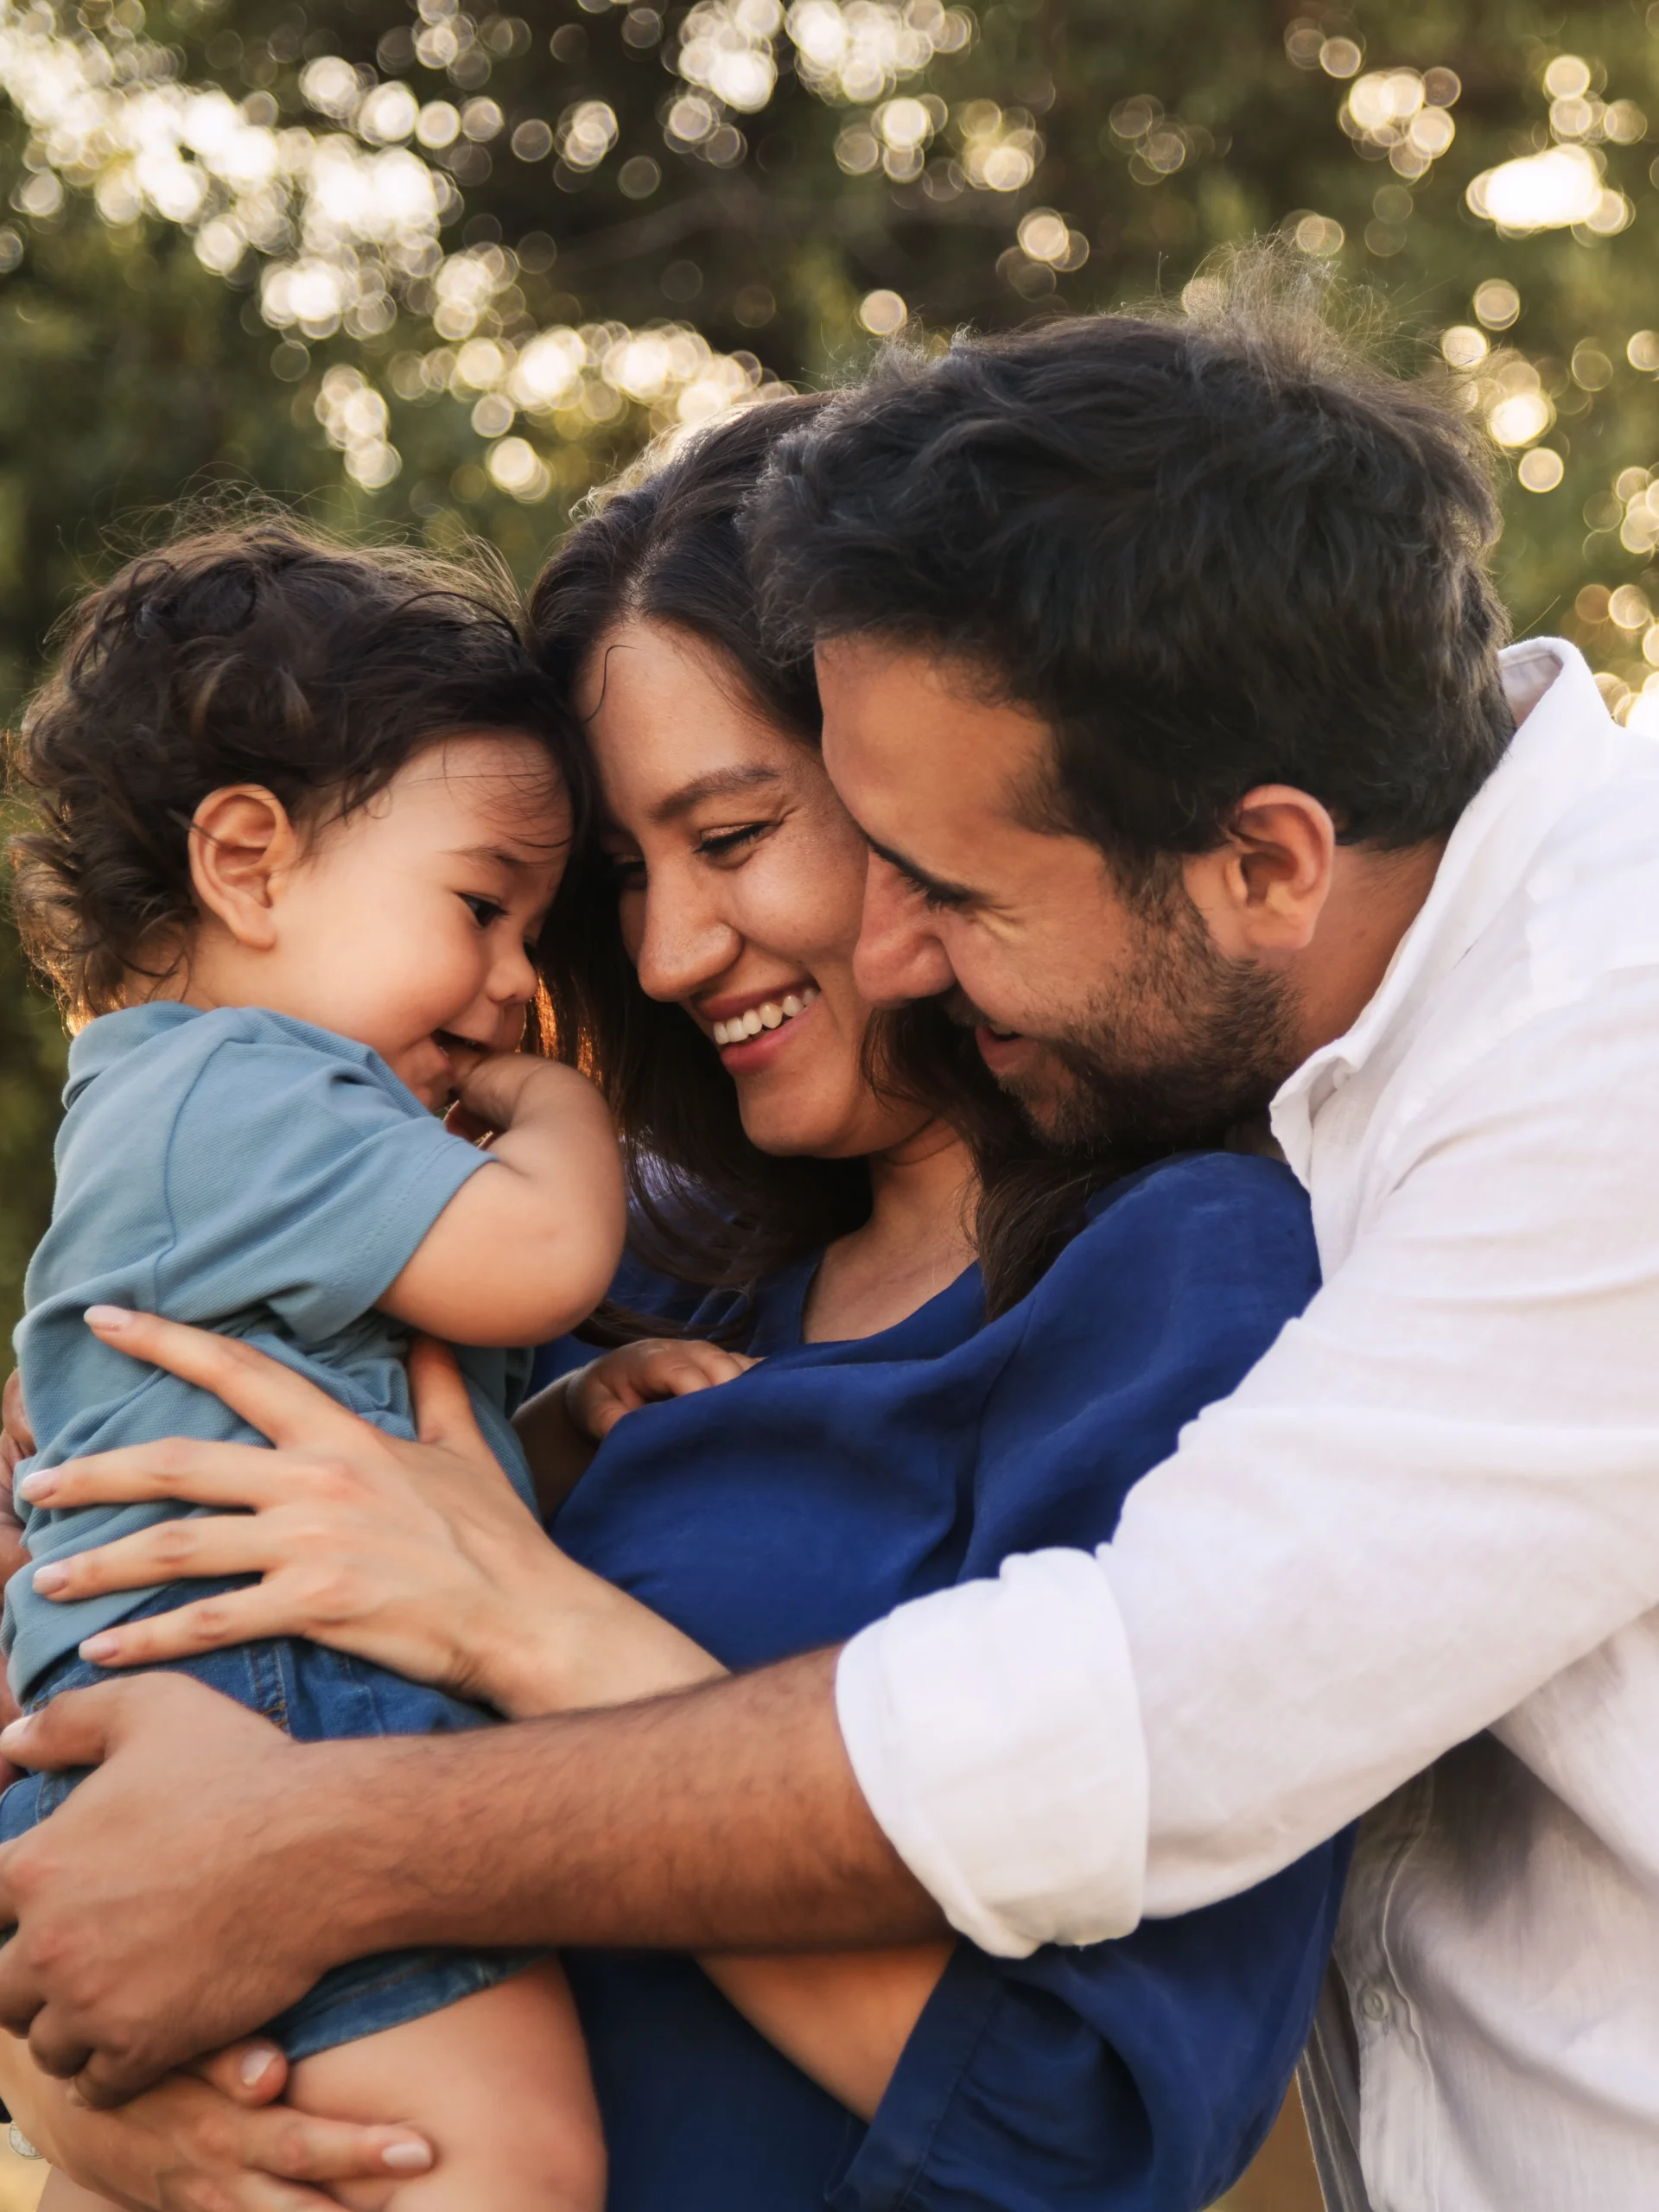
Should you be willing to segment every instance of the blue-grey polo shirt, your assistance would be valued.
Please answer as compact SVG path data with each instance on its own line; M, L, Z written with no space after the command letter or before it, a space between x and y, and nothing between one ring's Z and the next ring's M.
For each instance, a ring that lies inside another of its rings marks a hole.
M489 1157L449 1133L368 1046L258 1007L203 1011L159 1001L104 1016L89 1024L72 1045L52 1223L29 1268L16 1347L40 1464L174 1435L264 1442L213 1396L99 1342L84 1325L85 1308L99 1302L151 1311L254 1343L387 1431L414 1434L404 1363L408 1332L374 1308L457 1191ZM63 1606L37 1596L19 1575L6 1592L3 1638L17 1692L89 1634L119 1619L155 1591L130 1591ZM27 1541L36 1564L89 1548L189 1508L146 1503L25 1513ZM488 1441L528 1499L529 1476L507 1419L528 1360L509 1353L465 1350L459 1355Z

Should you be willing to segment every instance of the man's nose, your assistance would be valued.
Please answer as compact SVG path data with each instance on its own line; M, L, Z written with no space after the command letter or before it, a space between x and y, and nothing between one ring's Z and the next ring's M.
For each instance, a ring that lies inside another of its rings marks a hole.
M872 854L868 864L860 937L854 955L855 978L861 994L874 1006L893 1005L938 995L955 983L955 973L922 899L890 863Z

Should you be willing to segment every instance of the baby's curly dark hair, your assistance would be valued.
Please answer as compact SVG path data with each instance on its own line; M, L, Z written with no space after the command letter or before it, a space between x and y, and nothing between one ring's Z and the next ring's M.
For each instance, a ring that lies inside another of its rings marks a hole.
M298 824L312 829L371 799L424 746L461 731L523 730L542 740L579 803L583 787L580 749L529 645L520 596L505 571L485 556L464 564L411 550L353 548L279 514L187 533L132 560L65 619L57 668L30 702L9 749L12 792L29 802L35 826L12 840L13 906L22 943L75 1027L124 1002L133 975L161 977L176 963L181 936L198 918L190 878L189 827L201 799L224 785L254 782L272 791Z

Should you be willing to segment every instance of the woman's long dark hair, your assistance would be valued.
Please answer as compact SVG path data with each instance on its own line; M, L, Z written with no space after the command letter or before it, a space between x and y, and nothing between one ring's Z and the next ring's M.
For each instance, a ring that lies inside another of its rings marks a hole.
M635 1225L632 1248L642 1262L690 1285L748 1293L760 1279L857 1228L869 1217L871 1197L867 1163L764 1154L743 1134L734 1086L695 1024L679 1006L651 1001L641 989L618 930L616 884L607 865L591 849L574 862L559 902L546 981L558 1046L599 1080L623 1128ZM628 480L569 535L535 585L531 609L544 664L565 702L573 701L583 664L603 636L628 618L647 620L690 633L716 650L765 719L805 746L817 745L821 713L810 659L770 652L757 613L741 532L741 513L776 442L828 402L798 396L753 407L709 427L652 471ZM969 1147L980 1180L974 1231L990 1314L1005 1309L1028 1292L1080 1224L1086 1198L1122 1169L1122 1161L1058 1159L1033 1140L1017 1107L995 1087L969 1033L931 1001L873 1020L865 1049L866 1073L882 1094L925 1107L957 1128ZM619 1315L603 1336L638 1333Z

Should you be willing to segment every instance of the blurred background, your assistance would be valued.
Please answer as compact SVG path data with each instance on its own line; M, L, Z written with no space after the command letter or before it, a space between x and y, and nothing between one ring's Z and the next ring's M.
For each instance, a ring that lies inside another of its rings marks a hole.
M1502 579L1517 630L1562 630L1585 644L1619 714L1659 728L1659 7L1506 0L1368 0L1319 12L1233 0L556 0L526 15L466 12L458 0L0 0L0 721L13 721L66 598L117 558L158 504L220 480L267 487L349 529L410 531L441 545L482 531L527 575L556 539L573 504L654 435L772 387L836 379L892 334L942 334L1184 289L1218 242L1281 227L1306 257L1375 289L1396 321L1398 357L1484 416L1506 459ZM62 1047L56 1019L0 931L0 1325L13 1320L22 1265L44 1219Z

